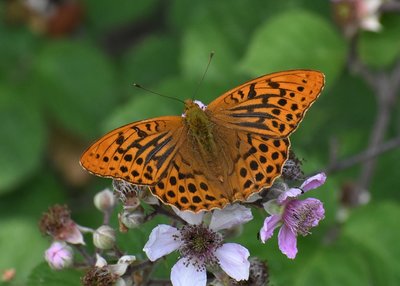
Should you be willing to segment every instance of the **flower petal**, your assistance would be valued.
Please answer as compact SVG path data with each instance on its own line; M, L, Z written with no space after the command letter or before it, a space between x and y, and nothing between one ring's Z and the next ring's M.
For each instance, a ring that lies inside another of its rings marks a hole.
M80 244L85 245L85 243L83 239L83 236L78 225L72 221L71 221L63 231L58 234L59 238L58 239L65 241L71 244Z
M254 193L252 194L247 198L246 202L248 203L252 203L260 199L262 199L261 195L258 193Z
M265 243L268 239L272 237L274 229L278 227L280 225L281 217L280 215L271 215L273 216L269 216L264 220L264 224L260 231L260 238L263 243Z
M189 285L198 286L206 286L207 278L205 269L201 268L200 269L195 266L191 263L187 263L187 261L185 258L181 258L172 268L171 273L171 281L173 286L185 286Z
M304 181L300 188L305 192L316 188L324 184L327 178L325 173L319 173L315 175L311 177L310 177Z
M100 268L106 266L107 266L107 261L101 256L97 253L96 254L96 261L95 266Z
M294 259L297 253L297 238L295 234L285 225L283 225L280 230L278 236L278 240L279 248L283 254L285 254L288 258L293 259Z
M128 266L136 260L136 257L132 255L124 255L118 260L117 264L109 265L109 268L111 272L120 276L124 275Z
M292 198L296 197L303 193L302 189L298 188L290 188L290 189L286 191L279 195L279 197L277 199L278 204L284 204L287 198Z
M173 206L172 208L175 213L184 220L190 224L195 225L197 225L201 223L205 212L194 213L190 211L181 211L177 208Z
M230 205L221 210L214 210L212 216L211 221L209 226L212 230L217 231L223 229L228 229L234 226L240 225L245 223L253 219L252 212L251 214L251 209L238 204L233 204L235 205Z
M168 225L159 225L153 229L150 235L148 240L143 249L143 250L151 261L154 261L163 256L168 254L177 249L178 249L181 244L180 240L174 238L174 235L179 235L179 231L175 228Z
M219 260L219 263L222 269L231 277L238 281L243 280L248 280L249 274L250 262L247 260L250 254L248 250L244 247L238 244L234 243L226 243L216 250L215 255Z

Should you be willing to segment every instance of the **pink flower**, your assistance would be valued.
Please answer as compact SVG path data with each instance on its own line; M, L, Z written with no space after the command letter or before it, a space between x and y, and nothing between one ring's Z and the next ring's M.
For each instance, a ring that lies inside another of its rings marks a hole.
M249 255L249 251L241 245L234 243L223 243L223 237L218 231L239 225L249 221L253 218L250 209L240 205L231 205L222 210L214 210L211 216L210 223L207 225L203 223L205 212L196 214L187 212L174 211L189 223L179 229L168 225L160 225L153 229L147 242L143 249L152 262L176 250L180 251L180 258L177 263L173 266L171 273L171 281L174 286L183 285L205 286L207 281L206 272L206 266L220 266L229 276L238 281L248 279L250 264L248 260Z
M280 251L290 259L294 259L297 253L297 235L300 234L304 236L310 233L310 229L318 225L319 221L324 218L324 209L321 201L313 198L308 198L304 200L294 199L298 196L303 193L316 188L324 184L326 177L325 173L320 173L309 178L302 184L300 188L292 188L283 192L273 203L277 204L279 207L279 212L270 216L265 219L264 224L260 231L260 237L262 242L265 243L268 239L272 237L274 231L277 227L281 226L278 236L278 242Z
M73 253L72 248L65 243L66 242L60 242L56 241L51 244L50 248L46 250L45 255L45 259L48 263L51 268L58 270L68 267L72 264L73 260Z

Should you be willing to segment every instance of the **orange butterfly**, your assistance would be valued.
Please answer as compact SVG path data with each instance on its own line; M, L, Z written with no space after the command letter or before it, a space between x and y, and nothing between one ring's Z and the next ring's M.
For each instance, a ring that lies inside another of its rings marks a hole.
M292 70L265 75L245 83L225 93L213 101L205 108L190 99L185 101L185 110L183 116L167 116L134 122L116 129L103 136L85 151L80 162L84 168L95 175L124 180L133 184L152 186L151 192L164 203L173 205L182 210L189 210L195 212L220 208L236 201L245 201L251 194L259 192L263 188L271 186L275 178L280 175L288 154L290 143L288 136L295 131L308 109L318 97L324 85L324 76L321 72L310 70Z

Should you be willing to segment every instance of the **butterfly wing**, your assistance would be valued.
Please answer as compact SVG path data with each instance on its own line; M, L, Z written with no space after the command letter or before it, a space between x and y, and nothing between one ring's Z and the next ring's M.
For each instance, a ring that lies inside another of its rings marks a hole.
M290 146L290 142L288 138L277 139L269 138L265 136L257 134L234 130L229 130L225 126L219 129L218 140L227 154L224 159L227 163L226 166L229 166L227 174L227 180L231 190L229 197L229 202L240 201L244 201L252 194L258 192L263 188L272 185L273 181L280 175L284 164L288 157L288 150Z
M222 187L227 185L222 183L207 169L199 155L193 148L194 147L190 139L186 136L181 146L177 151L168 168L159 182L154 187L152 192L165 203L176 206L179 210L188 210L194 212L198 212L202 210L210 210L214 208L222 208L231 201L224 191L227 189Z
M237 130L258 134L272 138L284 138L288 136L295 130L309 108L318 97L321 92L324 85L324 76L321 72L310 70L292 70L265 75L241 85L225 93L208 105L207 110L212 114L212 118L219 124Z
M87 149L82 156L80 162L83 167L90 172L98 176L122 179L134 184L151 185L157 183L162 175L168 167L177 150L180 145L181 135L185 128L182 123L182 118L177 116L167 116L135 122L116 129L108 133L101 138Z
M224 166L229 167L226 179L229 183L230 189L227 193L230 201L244 201L252 194L258 192L263 188L272 185L274 179L280 176L284 164L288 157L290 142L288 137L297 127L308 109L318 97L324 85L324 75L318 71L304 70L292 70L265 75L241 85L227 92L212 102L207 108L211 120L217 127L214 136L217 142L228 155L224 156Z

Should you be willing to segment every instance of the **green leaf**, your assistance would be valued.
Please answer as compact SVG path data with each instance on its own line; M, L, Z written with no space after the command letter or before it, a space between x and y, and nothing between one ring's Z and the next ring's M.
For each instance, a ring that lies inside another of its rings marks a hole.
M0 129L1 133L0 156L0 194L10 190L19 184L39 166L44 149L46 133L43 119L36 104L32 103L29 97L23 98L23 90L13 87L0 86Z
M91 45L75 42L69 42L61 41L49 44L37 55L34 68L35 74L32 84L36 95L41 95L50 110L52 115L68 129L73 131L83 136L90 138L98 134L99 123L116 104L118 97L116 90L115 79L113 68L110 63L101 52Z
M1 218L0 221L1 228L0 235L0 250L1 254L0 259L0 269L14 268L16 272L15 282L20 282L25 280L32 268L44 259L43 257L45 249L48 247L47 242L41 235L34 220L14 217L9 219Z
M73 269L67 269L59 271L53 270L45 263L41 263L33 270L29 277L27 285L30 286L38 286L42 285L51 286L60 286L58 285L67 286L73 286L80 285L80 277L83 276L83 272Z
M148 38L147 38L126 53L121 60L122 68L121 75L123 78L121 85L124 91L124 94L134 94L136 91L132 84L137 83L145 87L153 85L163 80L179 73L178 57L179 47L176 40L169 37L153 36Z
M365 32L361 33L358 52L362 61L371 66L377 68L384 68L390 66L400 55L400 17L395 14L387 14L382 17L382 31L378 32Z
M254 36L250 43L247 53L241 64L241 68L246 72L254 76L258 75L282 70L299 68L304 69L316 69L325 72L328 84L333 83L343 67L345 63L345 43L332 26L324 19L315 14L300 10L296 10L278 14L267 21L256 31Z
M159 1L158 0L136 1L130 1L128 0L120 1L116 4L107 0L88 0L83 2L86 6L86 12L89 20L89 24L96 33L104 33L132 22L136 22L148 15L156 8Z
M398 219L400 216L400 205L392 202L385 202L374 205L370 205L360 208L352 214L351 219L347 222L343 231L345 236L352 240L360 249L364 249L368 256L367 262L370 266L372 278L375 279L384 280L384 284L379 285L400 285L400 263L398 257L400 257L400 247L399 243L400 234L400 230L398 226ZM373 283L375 286L379 283Z
M341 245L334 245L329 248L321 249L308 259L303 268L299 268L292 285L299 286L306 286L317 285L334 286L339 285L346 286L369 285L369 270L362 255L350 245L343 244Z
M22 79L27 71L27 67L29 66L29 59L34 56L38 40L28 29L12 27L8 25L7 26L2 23L0 25L0 39L8 39L6 40L0 41L0 79L2 80L6 79L9 81L18 80Z
M17 214L23 215L23 216L39 220L39 218L42 212L46 211L49 206L58 203L62 203L66 201L65 196L67 192L61 182L57 181L53 173L49 172L45 169L37 175L31 180L29 180L22 185L15 191L9 194L2 196L0 202L0 217L11 217Z
M182 59L182 69L184 76L190 79L195 79L199 80L203 75L209 58L210 52L214 51L218 54L213 59L212 63L207 73L207 81L219 81L223 80L233 72L235 63L237 62L238 56L235 52L231 44L220 27L208 22L206 22L201 25L196 24L190 27L186 30L183 38Z

